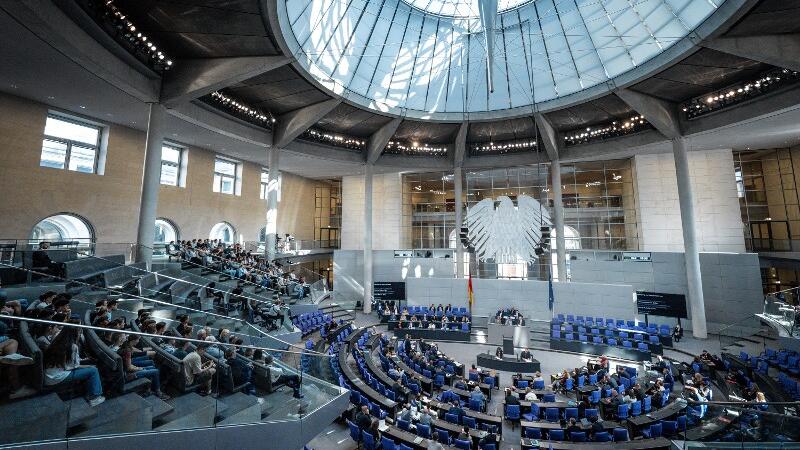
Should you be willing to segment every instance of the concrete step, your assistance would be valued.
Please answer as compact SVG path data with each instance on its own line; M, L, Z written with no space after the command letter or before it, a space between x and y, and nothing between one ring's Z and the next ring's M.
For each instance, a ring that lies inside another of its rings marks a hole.
M166 402L173 407L173 411L163 416L157 423L155 429L156 431L177 430L191 428L208 427L213 426L215 419L227 406L222 402L210 396L202 396L196 393L188 393L170 400Z
M143 398L136 394L127 394L109 399L94 408L98 411L96 417L77 427L71 436L78 437L84 437L102 435L151 431L152 427L152 408Z
M142 398L150 405L152 412L152 418L154 422L164 417L173 411L174 407L170 404L158 397L154 395L150 395Z
M62 401L55 393L33 397L0 405L0 415L3 419L0 423L0 445L43 440L62 439L66 437L69 420L69 409L68 404Z
M258 401L258 397L253 396L238 392L226 397L223 400L227 407L222 413L217 415L217 425L227 425L247 423L254 423L260 421L262 412L261 405Z
M69 426L70 428L81 425L97 417L98 412L98 408L92 408L85 399L81 398L71 399L68 403L69 411Z

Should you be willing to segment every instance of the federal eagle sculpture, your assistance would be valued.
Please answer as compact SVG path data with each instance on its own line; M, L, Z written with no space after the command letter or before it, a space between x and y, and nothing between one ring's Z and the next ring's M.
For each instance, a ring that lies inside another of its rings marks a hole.
M465 225L468 229L467 236L479 260L493 259L497 263L515 263L521 258L527 262L537 259L536 249L541 243L541 228L551 226L550 213L534 198L521 194L517 199L517 206L508 196L499 196L496 201L490 198L483 199L468 210L465 220Z

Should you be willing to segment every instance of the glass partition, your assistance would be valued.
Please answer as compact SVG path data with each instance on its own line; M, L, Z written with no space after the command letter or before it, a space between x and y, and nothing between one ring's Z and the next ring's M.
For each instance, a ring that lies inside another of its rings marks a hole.
M343 394L344 390L311 374L309 361L316 360L318 365L327 364L331 356L311 350L295 351L244 344L223 334L214 339L203 338L210 330L196 325L185 331L173 321L157 318L160 327L157 333L142 332L141 328L149 319L137 321L136 313L119 309L110 313L111 323L106 327L84 325L76 314L42 313L35 317L4 316L3 322L8 328L8 334L19 346L12 365L4 364L3 380L12 391L11 399L0 407L16 426L0 435L0 445L27 444L46 441L78 439L132 433L147 433L248 424L302 420ZM87 310L87 318L95 311Z

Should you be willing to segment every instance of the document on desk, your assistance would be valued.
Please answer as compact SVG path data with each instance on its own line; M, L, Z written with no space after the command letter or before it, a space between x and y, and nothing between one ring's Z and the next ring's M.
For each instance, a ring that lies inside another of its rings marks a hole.
M423 439L422 437L418 437L416 438L415 438L413 442L416 444L422 443Z

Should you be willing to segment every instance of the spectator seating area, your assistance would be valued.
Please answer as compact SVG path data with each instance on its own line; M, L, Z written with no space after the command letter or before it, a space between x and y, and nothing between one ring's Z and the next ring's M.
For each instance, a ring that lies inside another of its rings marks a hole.
M321 311L313 311L315 312L305 313L292 317L292 323L302 331L303 337L318 330L322 332L333 320L332 316L324 313Z

